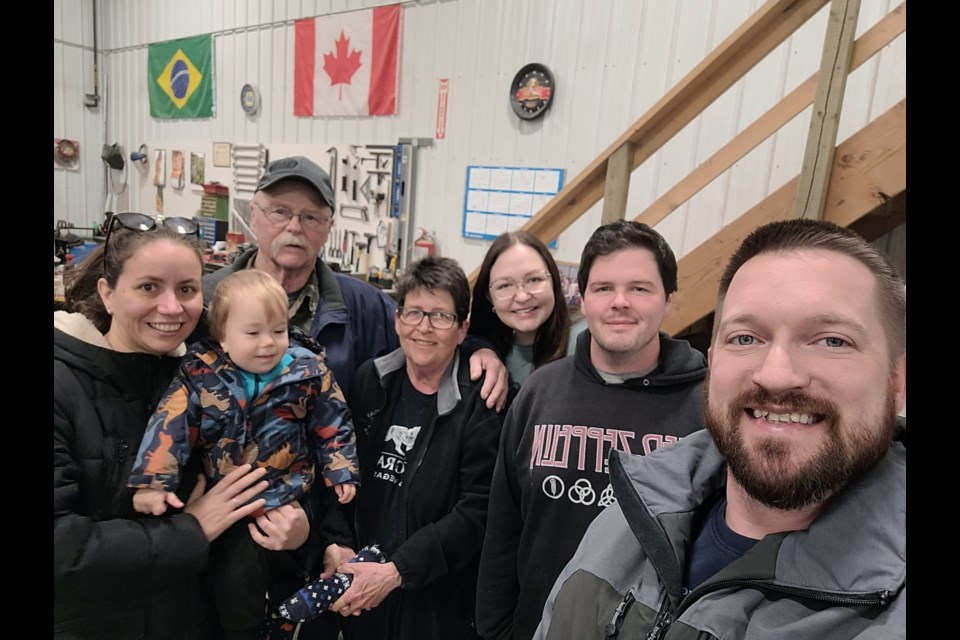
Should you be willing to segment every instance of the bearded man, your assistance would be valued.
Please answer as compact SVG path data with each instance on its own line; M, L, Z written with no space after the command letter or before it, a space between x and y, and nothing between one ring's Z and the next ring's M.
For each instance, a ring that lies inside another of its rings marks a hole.
M905 287L887 261L857 233L823 221L791 220L764 225L749 235L731 259L721 279L706 388L706 430L644 457L614 454L610 458L611 483L618 503L595 519L550 594L535 638L765 639L770 638L902 638L906 636L906 432L897 430L897 414L905 405Z

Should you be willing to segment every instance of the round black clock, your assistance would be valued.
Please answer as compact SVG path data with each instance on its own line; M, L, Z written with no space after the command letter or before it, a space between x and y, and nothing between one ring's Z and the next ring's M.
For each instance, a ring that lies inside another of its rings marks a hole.
M542 116L552 103L555 96L555 85L553 75L546 66L538 63L530 63L525 66L516 74L511 85L510 103L515 113L522 119L529 120Z

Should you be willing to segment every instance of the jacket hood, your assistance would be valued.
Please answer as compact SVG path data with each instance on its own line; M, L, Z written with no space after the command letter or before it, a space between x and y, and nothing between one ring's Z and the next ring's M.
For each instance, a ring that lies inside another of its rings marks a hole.
M166 384L175 371L181 355L186 350L182 344L172 355L158 356L152 354L119 352L112 349L103 334L98 331L91 321L81 314L59 311L54 313L54 360L62 362L71 368L87 372L91 376L116 388L137 393L151 391L156 384Z
M658 366L647 375L626 380L623 384L629 387L646 387L650 386L663 387L700 381L706 376L707 362L704 355L690 346L687 341L673 338L660 331L660 353ZM574 357L577 371L594 383L603 385L607 384L596 370L590 358L590 342L592 338L588 329L584 329L578 337Z
M906 449L896 441L883 460L826 504L818 517L807 530L770 534L756 548L764 547L772 564L766 570L757 566L759 577L765 573L770 582L779 585L841 594L887 591L895 594L906 582ZM658 449L646 456L633 456L617 451L611 452L610 466L613 489L632 530L648 549L652 561L670 545L664 532L664 528L689 526L696 508L726 485L726 467L708 432L703 429L670 446ZM673 549L674 558L684 559L683 549ZM688 530L678 538L688 541L691 534ZM667 568L665 585L675 571ZM672 564L662 560L656 565Z
M79 341L103 349L113 350L105 337L87 317L80 313L71 313L64 311L54 311L54 328ZM178 347L165 355L173 357L180 357L186 353L186 346L182 342Z
M243 387L240 371L223 351L219 343L210 336L195 342L188 350L189 355L207 365L223 380L234 389L234 393L240 393ZM274 387L281 384L296 382L309 378L323 376L326 370L322 362L322 356L291 341L286 353L294 359L268 385ZM181 367L187 371L191 369L190 360Z

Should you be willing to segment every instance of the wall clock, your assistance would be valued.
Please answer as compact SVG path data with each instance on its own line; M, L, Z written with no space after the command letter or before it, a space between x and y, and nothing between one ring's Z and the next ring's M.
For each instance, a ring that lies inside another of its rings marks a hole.
M553 75L545 65L537 63L530 63L525 66L517 73L512 82L510 100L513 110L521 119L530 120L542 116L551 105L555 97L555 85Z
M260 105L260 94L257 88L251 84L245 84L241 90L240 100L243 111L250 115L256 114Z

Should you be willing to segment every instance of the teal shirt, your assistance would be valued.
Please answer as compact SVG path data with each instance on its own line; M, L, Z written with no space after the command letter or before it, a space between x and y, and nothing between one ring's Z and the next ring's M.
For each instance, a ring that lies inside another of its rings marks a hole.
M508 370L511 380L522 386L533 370L533 345L522 345L514 343L504 362ZM571 325L567 349L567 356L572 355L575 351L577 337L587 326L586 320L582 319Z

